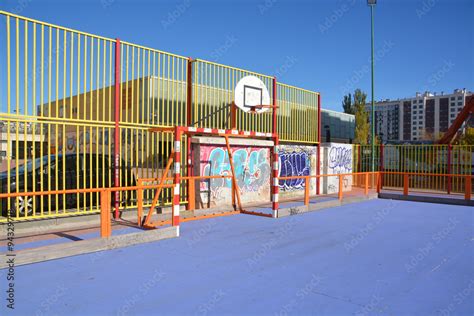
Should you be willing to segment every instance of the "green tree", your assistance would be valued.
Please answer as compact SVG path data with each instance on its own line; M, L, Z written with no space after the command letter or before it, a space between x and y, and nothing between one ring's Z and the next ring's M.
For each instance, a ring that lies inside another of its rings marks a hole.
M344 113L351 114L355 114L355 109L352 103L352 97L351 93L348 93L348 94L344 96L344 100L343 100L342 104L344 111Z
M368 113L366 109L366 94L359 89L356 89L354 93L354 97L355 119L355 136L354 143L363 145L367 145L370 133L370 129L369 118Z
M474 145L474 127L467 127L462 135L459 140L459 144L462 145Z

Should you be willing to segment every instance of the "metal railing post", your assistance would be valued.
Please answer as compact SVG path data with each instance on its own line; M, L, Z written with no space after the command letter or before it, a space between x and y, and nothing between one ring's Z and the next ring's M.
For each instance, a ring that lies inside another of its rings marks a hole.
M193 178L188 178L188 210L194 210L195 208L195 179Z
M339 175L339 186L338 197L341 202L343 198L343 187L342 189L343 181L343 176L341 175Z
M140 227L142 223L143 205L143 196L142 181L143 180L139 179L137 181L138 190L137 188L137 225Z
M120 187L119 178L120 144L120 128L119 124L120 118L120 74L121 67L120 62L120 50L121 48L120 39L117 38L115 44L115 68L114 91L114 117L115 121L114 140L114 159L115 163L114 168L114 187ZM115 190L114 201L114 205L115 211L114 216L116 220L119 216L119 192Z
M304 203L307 207L309 205L310 197L310 189L309 191L310 185L310 179L308 175L305 179L305 188Z
M367 173L365 173L365 195L368 196L369 187L368 184L369 178L369 174Z
M452 149L452 145L448 143L447 163L447 172L448 176L447 181L447 194L450 194L451 192L451 179L450 175L451 173L451 161Z
M470 200L471 198L472 183L471 182L471 175L465 177L465 200Z
M181 142L181 128L176 125L174 135L174 185L172 215L172 226L178 226L178 237L179 235L179 231L180 209L180 173L181 169L180 162L180 156L181 150L180 152Z
M111 211L110 207L111 205L110 194L111 196L111 191L106 189L104 189L100 191L101 206L101 211L100 215L101 221L101 237L103 238L107 238L111 236L111 219L110 215Z
M404 184L403 193L404 195L408 195L409 189L409 176L408 174L404 174Z

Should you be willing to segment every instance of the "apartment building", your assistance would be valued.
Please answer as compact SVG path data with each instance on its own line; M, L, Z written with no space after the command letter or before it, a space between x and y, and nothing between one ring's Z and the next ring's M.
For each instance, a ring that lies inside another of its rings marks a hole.
M352 143L355 136L355 115L334 111L325 109L321 109L321 132L322 142Z
M375 112L376 134L385 142L396 141L430 141L436 139L444 132L446 132L466 103L466 98L474 93L465 89L456 89L450 94L446 94L442 91L440 94L427 92L423 93L417 92L414 97L392 100L387 99L375 103ZM366 107L370 113L371 109L370 103Z

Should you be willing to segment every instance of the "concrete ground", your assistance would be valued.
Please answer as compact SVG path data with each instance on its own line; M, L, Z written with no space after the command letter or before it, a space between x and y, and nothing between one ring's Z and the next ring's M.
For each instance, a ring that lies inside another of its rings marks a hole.
M470 207L386 200L378 199L275 220L258 216L239 215L182 223L181 238L19 267L15 268L15 315L121 315L170 314L216 315L231 314L285 315L294 314L351 315L402 315L406 314L427 315L473 315L474 308L474 209ZM0 270L0 316L10 312L6 307L7 270Z

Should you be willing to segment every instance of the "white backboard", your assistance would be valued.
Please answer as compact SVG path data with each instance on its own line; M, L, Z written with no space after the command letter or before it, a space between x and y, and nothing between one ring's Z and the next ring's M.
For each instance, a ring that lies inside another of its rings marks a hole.
M267 88L263 82L258 77L252 76L245 76L238 82L235 88L234 95L234 102L242 111L249 112L253 106L262 105L270 105L270 96ZM268 110L268 108L263 108L255 110L259 113Z

